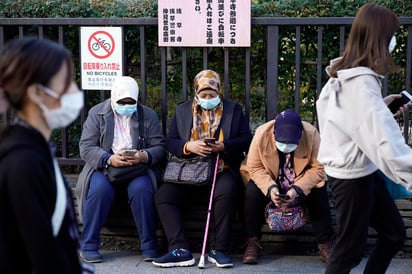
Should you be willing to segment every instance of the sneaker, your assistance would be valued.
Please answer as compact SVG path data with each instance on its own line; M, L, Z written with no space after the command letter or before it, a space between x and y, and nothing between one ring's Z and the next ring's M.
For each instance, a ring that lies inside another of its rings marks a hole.
M177 248L162 256L157 258L154 258L152 262L155 265L161 267L177 267L192 266L195 264L195 260L192 255L191 252L185 249L181 248Z
M158 257L158 253L156 249L147 249L149 250L144 250L142 253L143 257L143 261L147 262L151 262L155 259L154 258Z
M208 256L208 261L212 263L216 264L217 267L224 268L228 268L233 267L233 263L231 259L225 252L212 249L209 253Z
M88 263L98 263L102 262L103 259L101 254L97 251L93 250L84 250L80 251L80 256L83 260L84 261Z

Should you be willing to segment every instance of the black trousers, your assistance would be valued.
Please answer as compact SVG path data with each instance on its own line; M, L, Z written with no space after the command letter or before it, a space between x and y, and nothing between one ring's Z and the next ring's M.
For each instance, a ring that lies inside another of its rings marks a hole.
M207 210L209 203L211 185L198 187L168 183L163 183L155 194L155 202L161 222L169 244L169 251L178 248L189 248L187 240L184 232L182 212L184 206L186 211L191 206L188 201L202 202ZM212 248L219 250L226 251L229 249L229 239L231 227L236 212L237 198L240 184L229 170L225 170L217 175L212 206L211 220L209 230L214 229L214 236L210 242ZM207 216L205 215L205 221Z
M349 273L352 268L359 264L364 254L365 248L367 243L368 231L369 226L375 229L377 233L377 241L366 265L363 273L377 274L384 273L388 267L393 257L402 246L406 237L406 231L403 221L396 205L388 191L381 176L375 171L373 174L361 178L353 179L340 179L329 177L329 180L335 204L337 223L337 237L336 244L329 262L326 272L332 274Z
M326 185L321 188L313 188L311 192L308 196L305 205L308 209L308 212L313 229L315 238L318 243L321 243L332 240L334 236L334 229L333 231L331 216L328 199ZM261 238L261 229L262 225L265 221L264 216L264 209L270 199L266 197L253 181L250 181L247 185L245 191L244 217L245 237L256 237Z

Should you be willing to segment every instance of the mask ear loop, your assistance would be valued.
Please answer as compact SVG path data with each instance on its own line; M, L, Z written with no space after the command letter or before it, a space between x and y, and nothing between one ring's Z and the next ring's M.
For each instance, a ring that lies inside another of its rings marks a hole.
M40 84L38 84L38 87L44 92L51 97L55 99L60 99L61 97L64 93L61 95L57 94L56 92L49 88Z
M396 41L396 37L394 36L392 36L392 37L389 44L388 48L390 55L394 50L395 48L397 43Z

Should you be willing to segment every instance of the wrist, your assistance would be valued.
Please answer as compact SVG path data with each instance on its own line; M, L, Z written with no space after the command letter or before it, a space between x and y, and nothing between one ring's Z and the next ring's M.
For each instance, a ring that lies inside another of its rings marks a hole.
M296 185L292 185L291 188L293 188L297 194L297 199L300 201L302 201L306 199L307 198L303 191L300 187Z
M111 156L107 159L106 163L105 168L107 168L112 165Z
M190 142L186 142L183 148L183 154L185 155L189 155L191 153L189 149L188 151L188 143Z
M143 155L142 160L143 163L147 163L148 161L148 157L149 159L148 154L146 151L142 150L140 150L139 153L141 153Z
M271 193L274 188L278 189L276 188L278 188L276 184L273 184L268 188L267 195L266 194L267 198L271 199Z

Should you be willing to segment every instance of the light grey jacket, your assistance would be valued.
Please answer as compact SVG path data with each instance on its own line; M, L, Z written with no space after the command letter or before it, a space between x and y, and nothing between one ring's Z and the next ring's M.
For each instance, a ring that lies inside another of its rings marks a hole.
M83 202L86 196L89 186L90 176L98 167L102 160L102 158L106 153L111 151L114 135L114 115L109 98L103 102L91 108L84 124L79 144L80 156L85 162L83 169L80 173L76 187L76 193L78 200L80 219L82 215ZM151 166L148 171L155 188L157 187L157 180L155 174L154 169L163 163L166 159L167 154L165 143L165 138L162 132L159 119L156 113L149 107L142 105L144 117L144 124L146 140L146 150L151 156ZM139 136L139 125L136 111L132 116L130 123L132 139L134 147L137 147Z
M412 149L406 144L399 127L395 119L383 100L381 92L381 76L365 66L337 71L337 78L331 77L323 88L316 103L321 139L318 160L324 165L326 173L330 176L342 179L353 179L369 175L379 168L383 173L395 182L400 183L412 191Z

